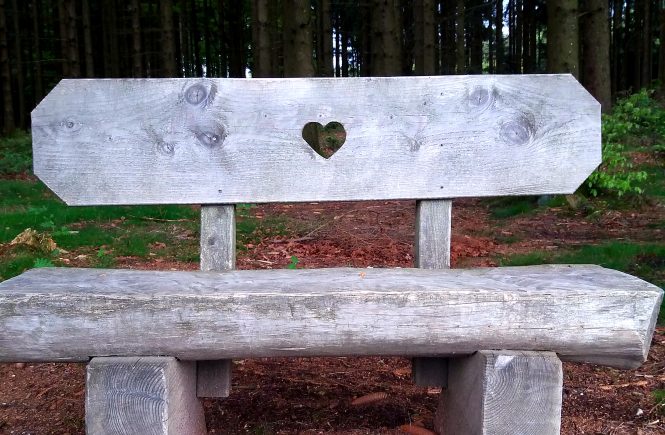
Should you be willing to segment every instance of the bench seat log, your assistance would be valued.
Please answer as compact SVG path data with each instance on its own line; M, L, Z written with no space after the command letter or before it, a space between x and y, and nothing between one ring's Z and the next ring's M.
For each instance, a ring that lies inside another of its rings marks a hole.
M365 269L257 270L212 272L147 271L53 268L34 269L0 284L0 361L76 361L98 356L166 355L185 360L209 360L235 358L283 356L338 356L361 355L442 356L470 354L480 349L547 350L556 352L563 360L585 361L626 368L635 367L645 361L663 293L660 288L632 276L597 266L545 265L541 266L448 270L394 269Z

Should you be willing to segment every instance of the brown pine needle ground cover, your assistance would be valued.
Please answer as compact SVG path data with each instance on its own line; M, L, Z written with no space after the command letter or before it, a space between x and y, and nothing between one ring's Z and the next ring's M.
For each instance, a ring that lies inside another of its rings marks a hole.
M232 393L228 399L204 401L209 434L372 434L429 433L440 390L415 386L410 382L410 361L399 357L371 358L284 358L235 361ZM300 230L248 241L239 252L238 268L283 268L297 261L297 267L410 267L413 263L415 202L378 202L256 206L244 212L261 221L280 214ZM542 208L510 218L499 219L491 218L486 200L459 200L454 203L452 258L455 267L496 266L508 257L535 251L554 256L580 244L602 244L608 241L655 242L663 240L663 206L657 202L643 205L636 211L603 211L593 214L564 207ZM665 434L665 409L657 404L652 394L654 390L665 388L665 328L655 334L649 359L640 369L625 371L583 364L564 364L563 434ZM0 364L0 434L84 434L84 366L79 364ZM140 258L129 256L116 258L115 267L155 269L197 269L197 263L164 256L149 255ZM68 265L91 266L91 256L72 251L61 255L61 261ZM656 277L662 280L665 266L659 267L661 259L649 257ZM196 240L198 234L183 232L182 240ZM169 248L155 242L151 249L157 251ZM151 224L173 225L176 232L178 221Z

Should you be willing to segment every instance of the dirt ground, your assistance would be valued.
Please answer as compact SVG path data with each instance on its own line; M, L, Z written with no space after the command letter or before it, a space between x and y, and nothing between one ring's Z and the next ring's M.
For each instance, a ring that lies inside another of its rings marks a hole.
M414 386L410 380L410 361L395 357L373 358L305 358L245 360L235 361L232 393L228 399L205 399L204 404L209 434L357 434L430 433L440 389ZM239 253L238 268L284 268L296 255L299 268L347 266L364 267L408 267L413 265L415 203L410 201L256 206L249 212L260 219L270 215L284 214L308 229L296 237L282 236L262 240ZM665 212L660 204L645 205L638 211L604 212L592 219L566 209L541 209L523 216L498 222L491 219L484 201L460 200L454 203L452 259L453 266L496 266L496 255L567 248L574 245L614 240L654 241L664 239L659 227ZM665 434L665 409L656 405L651 391L665 388L665 329L657 329L648 361L639 369L624 371L590 365L564 363L563 434ZM0 364L0 434L84 434L84 390L85 366L78 364ZM124 258L119 266L152 269L197 269L197 264Z

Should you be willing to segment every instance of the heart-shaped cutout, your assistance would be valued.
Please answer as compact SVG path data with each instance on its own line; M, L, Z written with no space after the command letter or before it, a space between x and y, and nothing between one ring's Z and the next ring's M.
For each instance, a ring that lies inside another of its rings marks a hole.
M346 140L346 133L342 124L334 121L329 123L324 128L319 122L310 122L305 125L302 131L302 137L310 146L318 154L327 159L340 149Z

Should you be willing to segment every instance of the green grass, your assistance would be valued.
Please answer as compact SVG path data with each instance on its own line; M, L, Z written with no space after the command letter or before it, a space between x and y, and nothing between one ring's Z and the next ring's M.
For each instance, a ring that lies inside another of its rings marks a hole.
M18 131L10 136L2 138L0 138L0 150L3 150L0 154L0 176L7 175L27 173L31 171L32 162L31 145L30 135L25 132Z

